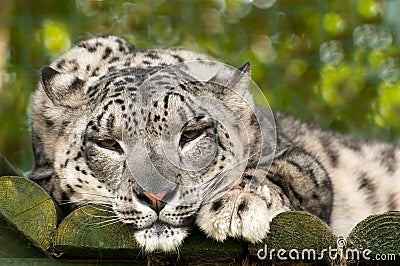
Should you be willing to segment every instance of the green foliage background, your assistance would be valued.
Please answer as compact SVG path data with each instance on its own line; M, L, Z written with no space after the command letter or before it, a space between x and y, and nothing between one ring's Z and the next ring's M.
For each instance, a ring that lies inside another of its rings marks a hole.
M27 112L31 95L35 88L40 67L49 64L51 59L66 50L78 40L101 33L112 33L126 38L139 49L154 47L181 47L205 53L219 60L238 67L247 61L252 62L253 79L263 90L273 109L283 111L326 128L400 143L400 105L399 26L400 3L396 0L208 0L201 1L169 0L102 0L51 1L47 0L8 0L7 4L9 8L0 18L0 26L8 32L10 37L6 67L0 70L4 81L0 91L0 153L25 171L31 167L31 158L28 117Z

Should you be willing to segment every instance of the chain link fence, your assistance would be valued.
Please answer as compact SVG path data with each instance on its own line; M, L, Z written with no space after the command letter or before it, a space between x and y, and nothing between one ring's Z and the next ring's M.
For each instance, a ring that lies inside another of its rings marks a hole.
M400 130L400 108L399 25L398 15L400 3L395 0L238 0L206 0L202 1L164 0L129 1L93 0L57 1L40 0L0 0L0 153L24 170L30 169L31 163L28 110L31 95L36 86L39 71L42 66L49 64L50 60L66 50L78 40L101 33L116 34L129 40L139 49L154 47L181 47L201 52L233 66L239 66L248 61L252 62L253 78L263 90L274 110L283 111L319 125L324 128L353 133L360 136L399 142Z

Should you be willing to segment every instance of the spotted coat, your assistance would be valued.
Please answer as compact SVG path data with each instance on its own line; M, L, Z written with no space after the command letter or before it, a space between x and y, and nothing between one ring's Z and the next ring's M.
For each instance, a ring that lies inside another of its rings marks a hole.
M176 49L155 49L139 51L123 39L108 34L82 41L41 71L39 86L32 100L32 139L35 162L30 178L41 185L59 203L66 203L73 208L86 204L95 203L109 206L119 220L131 228L139 244L147 251L161 250L175 251L195 224L208 235L221 241L229 237L242 238L251 242L261 241L267 233L271 219L282 211L302 210L316 215L328 223L337 234L346 234L356 222L370 214L399 208L400 168L398 147L324 131L280 113L274 114L256 105L248 89L250 70L249 63L235 70L212 61L197 53Z

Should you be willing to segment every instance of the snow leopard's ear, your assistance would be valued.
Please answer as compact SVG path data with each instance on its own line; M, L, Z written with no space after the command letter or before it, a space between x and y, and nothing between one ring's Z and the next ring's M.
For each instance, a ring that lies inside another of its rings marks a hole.
M239 94L252 104L254 103L253 101L253 97L250 92L251 78L251 62L247 62L242 66L237 69L241 72L236 72L236 76L232 79L232 84Z
M40 85L48 97L53 103L54 105L68 107L77 107L83 104L86 100L84 89L85 82L71 73L61 73L54 69L50 67L44 67L41 71Z
M234 106L235 104L242 105L245 103L242 100L246 101L250 106L254 106L255 103L252 94L250 93L251 77L251 66L250 62L246 62L244 65L236 69L231 67L225 66L220 69L210 80L210 81L224 86L233 90L236 95L240 96L241 100L238 99L240 98L234 97L233 100L229 94L225 95L227 97L226 101L231 102ZM239 101L241 102L234 102Z
M246 62L244 65L236 69L231 67L225 66L220 69L217 73L210 81L219 84L223 85L233 90L251 104L253 104L253 98L251 94L249 89L251 82L251 66L250 62Z

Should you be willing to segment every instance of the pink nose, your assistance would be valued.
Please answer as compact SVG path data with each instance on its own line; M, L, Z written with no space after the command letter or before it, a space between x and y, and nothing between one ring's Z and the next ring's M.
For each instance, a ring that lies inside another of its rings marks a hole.
M140 194L140 199L145 202L148 203L151 208L158 213L164 208L165 204L162 200L167 193L168 192L161 192L156 194L152 194L147 192L144 192Z

